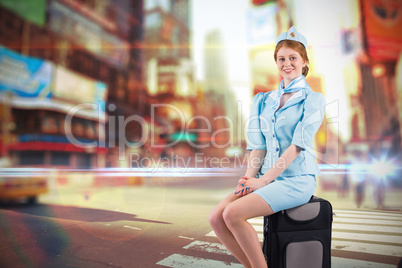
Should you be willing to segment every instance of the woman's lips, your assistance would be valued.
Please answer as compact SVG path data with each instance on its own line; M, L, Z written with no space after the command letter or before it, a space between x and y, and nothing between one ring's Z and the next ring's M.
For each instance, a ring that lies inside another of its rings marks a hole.
M294 70L292 69L284 69L282 70L286 73L290 73Z

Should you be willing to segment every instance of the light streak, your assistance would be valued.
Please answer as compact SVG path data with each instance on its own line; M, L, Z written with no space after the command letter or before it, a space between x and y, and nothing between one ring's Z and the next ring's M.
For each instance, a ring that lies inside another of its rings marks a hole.
M31 168L4 168L0 169L0 178L45 177L51 178L71 174L79 175L82 174L91 174L97 177L167 177L187 177L190 179L193 177L208 177L212 176L219 177L240 176L244 175L246 168L193 168L189 167L169 168L159 167L136 168L109 168L87 169L77 169ZM372 163L368 164L322 164L318 165L322 174L370 174L382 178L389 176L395 175L398 170L402 168L395 165L391 161L387 161L384 156L379 160L373 159Z

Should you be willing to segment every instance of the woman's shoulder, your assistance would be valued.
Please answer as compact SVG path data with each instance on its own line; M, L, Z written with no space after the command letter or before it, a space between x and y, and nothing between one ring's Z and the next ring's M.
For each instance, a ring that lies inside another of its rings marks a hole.
M269 92L260 92L258 93L253 96L253 100L261 100L265 99L265 98L268 93Z
M307 91L306 89L306 101L321 102L325 102L325 98L323 94L319 92L313 91L310 87Z
M252 101L252 105L253 107L260 106L262 103L264 99L264 92L260 92L253 96Z
M264 102L271 92L262 92L258 93L254 95L252 100L253 104L256 104Z
M306 94L305 102L304 106L306 110L311 110L324 109L325 105L326 107L326 102L325 98L323 94L319 92L316 92L310 89L308 93L307 91Z

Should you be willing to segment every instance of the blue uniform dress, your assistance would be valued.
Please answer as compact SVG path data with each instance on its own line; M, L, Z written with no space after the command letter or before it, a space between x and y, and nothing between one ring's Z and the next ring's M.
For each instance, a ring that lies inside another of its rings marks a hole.
M283 173L272 182L265 186L253 192L262 197L270 206L274 212L298 206L308 202L310 198L314 193L316 188L316 181L315 176L320 174L319 168L315 162L315 152L313 148L313 144L314 136L321 124L323 120L325 109L325 100L322 94L312 91L310 87L305 81L303 76L304 85L301 90L295 92L287 102L281 108L276 110L272 109L277 97L277 90L270 92L256 94L253 99L249 123L247 138L247 150L266 150L267 152L263 163L256 177L260 177L266 172L275 164L280 165L284 163L276 163L278 159L292 143L302 148L302 151Z

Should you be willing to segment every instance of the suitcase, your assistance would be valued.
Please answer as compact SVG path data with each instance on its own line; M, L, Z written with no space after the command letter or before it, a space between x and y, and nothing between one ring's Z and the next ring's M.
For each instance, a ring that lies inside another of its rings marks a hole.
M333 215L332 206L328 201L318 197L312 196L308 203L294 208L278 212L272 215L264 217L264 229L263 252L269 268L331 268L331 236Z

